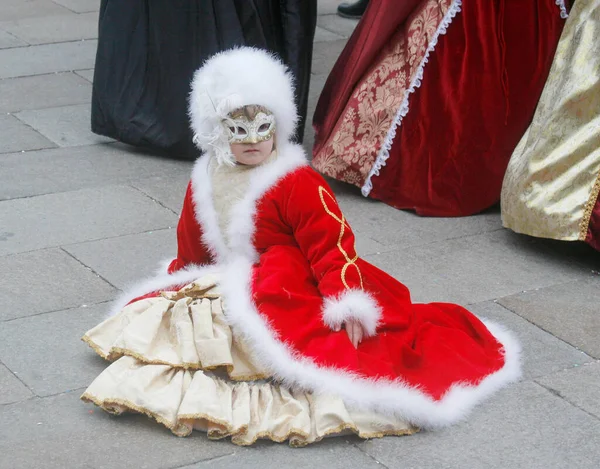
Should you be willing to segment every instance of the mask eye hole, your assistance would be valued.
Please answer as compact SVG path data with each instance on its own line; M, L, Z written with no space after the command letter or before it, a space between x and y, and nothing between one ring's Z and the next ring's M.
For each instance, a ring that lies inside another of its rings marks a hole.
M247 134L247 130L239 126L234 127L232 126L229 127L230 132L234 135L241 136L246 136Z
M271 127L270 123L265 123L259 126L258 131L262 133L267 132L270 128Z

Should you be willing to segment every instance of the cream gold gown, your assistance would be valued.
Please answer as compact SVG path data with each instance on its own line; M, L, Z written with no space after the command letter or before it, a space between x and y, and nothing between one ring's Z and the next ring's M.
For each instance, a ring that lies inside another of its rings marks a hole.
M532 123L513 154L504 178L501 200L503 225L516 232L538 237L572 241L585 241L600 250L600 205L597 200L600 189L600 0L577 0L565 25L551 70Z

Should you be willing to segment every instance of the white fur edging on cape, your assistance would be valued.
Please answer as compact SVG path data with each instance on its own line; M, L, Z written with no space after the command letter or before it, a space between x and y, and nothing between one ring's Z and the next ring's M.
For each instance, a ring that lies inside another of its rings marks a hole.
M323 309L323 320L332 330L336 330L346 321L352 319L361 323L368 337L376 334L376 330L381 316L381 309L374 298L364 290L350 289L333 298L325 298Z
M257 201L282 178L296 169L307 164L305 153L300 145L288 143L280 146L277 151L279 155L274 161L254 168L246 193L242 199L233 206L231 213L231 222L226 234L221 233L216 212L212 198L212 182L209 172L210 154L205 155L196 163L192 173L193 196L195 215L202 228L202 243L207 246L214 258L219 262L225 261L233 252L244 255L251 259L257 259L258 255L253 246L252 241Z
M250 284L252 263L241 256L230 260L224 270L220 286L226 303L225 315L235 334L243 338L254 352L253 358L273 373L274 377L287 386L341 397L350 407L368 409L382 413L392 413L424 428L438 428L450 425L466 417L474 407L497 390L520 377L520 346L510 332L495 323L485 322L489 330L503 346L505 359L504 367L483 379L478 385L456 384L437 402L421 391L400 381L370 380L339 370L319 367L309 360L294 353L280 340L257 310L251 299Z

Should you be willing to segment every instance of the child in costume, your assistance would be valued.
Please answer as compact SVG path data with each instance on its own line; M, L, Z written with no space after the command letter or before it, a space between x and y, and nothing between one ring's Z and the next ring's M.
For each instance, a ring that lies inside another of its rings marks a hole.
M407 287L356 255L353 234L325 180L308 166L302 147L289 142L297 121L291 77L282 63L264 51L242 47L212 56L194 76L189 104L194 140L205 152L194 167L177 230L178 254L163 273L123 296L113 316L85 334L84 340L112 364L91 384L82 397L113 413L136 411L150 415L180 436L202 429L211 438L230 437L235 444L250 445L260 437L302 446L332 435L353 432L364 438L415 433L418 427L431 428L444 427L461 419L482 399L520 376L519 347L510 334L495 324L484 323L462 307L447 303L413 304Z

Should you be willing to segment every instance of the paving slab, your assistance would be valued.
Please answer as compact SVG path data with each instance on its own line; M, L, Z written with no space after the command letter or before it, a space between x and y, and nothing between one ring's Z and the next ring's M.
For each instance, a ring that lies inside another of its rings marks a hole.
M340 40L345 38L341 35L323 28L317 25L315 32L314 43L318 43L322 42Z
M328 41L319 43L319 47L314 49L312 66L311 70L313 74L320 75L328 75L345 45L348 39L341 39L336 41Z
M559 248L553 243L541 243L537 240L516 236L507 229L453 239L365 257L370 261L408 286L415 302L445 301L468 305L511 295L520 292L593 277L589 257L578 251L573 252L568 245ZM394 225L387 227L393 232Z
M82 41L30 46L26 48L0 49L0 78L6 78L53 73L58 72L92 68L94 66L97 44L97 40L82 40Z
M386 248L381 244L367 235L368 234L358 231L355 232L356 246L356 251L359 256L363 258L370 255L376 255L381 252Z
M115 289L61 249L49 249L0 257L0 306L0 321L2 321L80 306L84 304L92 304L112 300L117 293ZM4 331L6 323L1 326Z
M107 186L98 188L39 196L0 202L0 225L5 232L14 234L0 244L0 255L50 247L137 233L176 226L178 217L135 189L124 186Z
M371 237L381 243L394 249L418 246L440 241L502 230L500 214L496 208L474 216L455 218L421 217L411 212L397 210L382 203L362 196L357 188L328 179L334 190L344 213L354 230L368 230Z
M88 386L109 364L94 353L87 345L80 341L80 337L88 330L100 323L108 314L109 302L89 307L83 307L4 322L0 331L0 359L12 371L38 396L48 396ZM89 300L83 294L80 298L81 304Z
M532 379L548 375L563 370L594 362L594 358L575 348L532 324L493 301L469 305L469 310L481 318L486 318L508 328L516 337L522 346L523 379Z
M44 136L61 147L68 147L113 142L114 140L110 138L94 134L90 129L91 104L79 104L78 105L66 106L36 110L26 110L15 114L19 119L27 124Z
M12 115L5 114L0 116L0 153L7 153L19 151L24 151L56 147L56 144L46 138L35 130L28 126Z
M33 45L75 41L83 39L93 39L97 38L98 23L98 13L94 12L81 14L66 12L65 14L50 16L27 18L17 20L0 22L0 29L8 32L29 44Z
M75 71L76 74L84 78L91 83L93 82L94 69L89 69L85 70L79 70Z
M184 167L190 171L183 170L177 174L169 174L134 180L130 184L170 209L175 213L179 214L181 211L184 197L190 180L192 166L191 164Z
M49 108L90 102L92 89L91 85L86 79L69 72L51 74L0 80L0 112L16 112L24 110Z
M70 11L50 0L2 0L2 8L0 8L0 21L18 20L19 19L33 17L41 17L66 13Z
M600 460L600 447L598 437L600 433L600 421L549 392L533 382L523 382L497 395L473 414L467 422L438 432L424 432L400 439L387 438L360 443L360 447L389 469L515 469L519 468L536 469L563 469L569 467L581 469L596 469Z
M112 417L91 405L86 405L79 400L80 390L56 396L32 399L21 403L0 407L0 451L3 467L25 469L53 469L76 468L111 469L150 469L175 468L205 459L209 459L233 453L237 448L227 441L208 441L205 435L198 434L185 438L179 438L163 427L144 416L131 416Z
M286 444L274 444L266 442L247 449L241 449L228 456L183 467L177 469L227 469L236 468L253 469L276 468L303 468L307 467L337 469L370 469L383 467L362 451L340 438L332 438L307 447L297 449L291 448Z
M182 177L188 178L191 173L192 163L147 155L141 152L128 151L131 148L118 143L62 148L24 153L15 153L2 155L2 171L0 171L0 201L4 200L58 192L63 192L102 185L127 183L128 181L158 175L167 175L178 180ZM14 178L17 173L20 178Z
M317 11L318 15L335 14L337 10L337 6L341 3L341 0L317 0Z
M577 281L521 293L498 299L500 304L536 325L596 358L600 358L600 275L591 275L590 277Z
M22 401L33 396L33 393L4 365L0 363L0 405Z
M12 35L0 29L0 49L4 49L11 48L26 46L29 44Z
M561 397L576 406L586 411L600 419L600 362L593 363L560 372L538 379L538 383L555 392Z
M83 13L97 11L99 10L101 1L97 0L52 0L56 3L67 8L72 11L79 13Z
M348 38L353 32L357 25L359 21L354 19L349 19L341 17L336 14L331 14L329 15L322 15L318 17L317 22L318 26L330 31L341 36Z
M64 249L86 265L90 267L113 285L122 290L129 286L153 275L157 270L161 261L172 259L176 256L176 228L171 229L159 230L136 234L65 246Z

